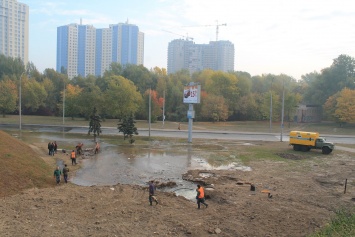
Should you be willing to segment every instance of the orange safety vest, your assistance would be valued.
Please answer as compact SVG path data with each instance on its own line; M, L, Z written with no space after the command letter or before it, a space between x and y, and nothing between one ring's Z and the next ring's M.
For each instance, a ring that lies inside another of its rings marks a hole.
M71 157L72 159L76 158L75 155L76 157L75 152L71 152Z
M197 191L199 191L199 195L198 198L204 198L204 190L201 186L200 189Z

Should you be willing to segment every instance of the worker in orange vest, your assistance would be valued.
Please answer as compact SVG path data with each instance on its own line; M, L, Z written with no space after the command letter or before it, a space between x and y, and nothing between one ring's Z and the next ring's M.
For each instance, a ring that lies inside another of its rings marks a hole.
M72 150L71 155L72 165L76 164L74 165L78 164L76 162L76 154L74 150Z
M198 209L200 209L200 205L201 203L205 205L206 209L208 206L209 205L205 203L205 198L203 186L202 188L201 185L198 184L197 187L196 192L197 190L197 195L196 197L197 201Z

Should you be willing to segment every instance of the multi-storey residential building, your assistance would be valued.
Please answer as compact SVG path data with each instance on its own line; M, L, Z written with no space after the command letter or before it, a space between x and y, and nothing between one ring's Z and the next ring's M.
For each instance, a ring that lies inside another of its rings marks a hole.
M19 58L23 61L25 65L28 63L28 52L29 30L29 9L28 5L21 3L16 0L0 0L0 53L6 56L15 58Z
M181 39L178 39L171 41L168 46L168 62L167 69L168 73L173 73L180 70L185 69L189 69L189 52L190 52L193 45L193 42L188 40Z
M220 70L225 72L234 70L234 45L229 41L212 41L208 44L196 44L192 41L180 39L177 39L170 42L168 48L168 73L173 73L182 69L187 69L191 73L203 70L204 69Z
M69 79L79 75L84 76L93 75L102 76L109 67L112 62L116 62L123 65L128 64L143 64L144 52L144 34L140 32L137 26L126 23L122 23L114 25L110 25L109 28L97 29L89 25L81 25L74 24L58 27L57 52L57 71L61 71L62 67L67 70ZM74 27L75 26L77 30L77 39L73 43L77 45L74 47L69 47L68 42L71 36L66 33L70 27ZM71 62L68 58L69 52L76 52L76 59L75 56ZM74 70L70 72L69 67Z
M104 72L109 69L110 65L112 62L112 36L111 29L109 28L106 28L102 29L97 29L96 32L96 50L95 71L95 75L103 75Z
M91 75L95 75L95 66L96 36L96 30L93 26L89 25L79 25L78 28L78 74L84 76Z
M56 71L61 72L66 71L69 78L73 78L73 77L78 75L78 24L71 24L70 25L58 27L57 30L57 56Z

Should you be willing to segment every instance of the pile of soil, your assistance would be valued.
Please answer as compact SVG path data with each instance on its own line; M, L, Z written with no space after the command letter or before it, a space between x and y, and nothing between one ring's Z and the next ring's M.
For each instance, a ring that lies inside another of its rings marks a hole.
M208 207L198 209L195 202L174 194L157 191L158 205L149 206L147 187L128 185L81 187L70 183L55 185L53 179L53 187L41 189L32 188L12 196L8 196L0 199L0 236L194 236L198 237L211 235L228 236L305 236L317 230L326 224L338 209L354 207L355 185L350 181L345 195L343 185L346 178L353 177L355 162L349 153L333 153L328 156L321 156L308 162L295 160L293 164L277 161L261 161L249 163L253 171L224 170L208 171L191 170L183 177L205 185ZM44 156L42 147L41 150L44 160L53 159ZM67 159L66 154L61 154L63 159ZM255 191L251 191L251 185L255 186Z

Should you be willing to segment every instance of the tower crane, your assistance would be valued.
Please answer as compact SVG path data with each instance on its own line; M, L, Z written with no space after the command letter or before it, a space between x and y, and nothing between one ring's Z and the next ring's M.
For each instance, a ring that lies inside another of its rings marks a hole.
M163 29L162 31L163 31L173 34L183 37L186 37L186 40L192 40L193 42L194 38L188 36L188 34L186 34L186 36L179 34L166 30Z
M211 25L205 25L189 26L183 26L186 27L208 27L212 26L216 27L216 41L218 41L219 27L222 26L227 26L227 25L226 23L220 24L219 25L217 20L216 23L217 24Z

